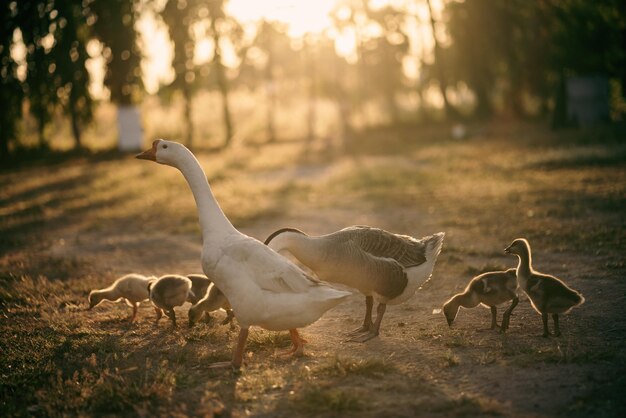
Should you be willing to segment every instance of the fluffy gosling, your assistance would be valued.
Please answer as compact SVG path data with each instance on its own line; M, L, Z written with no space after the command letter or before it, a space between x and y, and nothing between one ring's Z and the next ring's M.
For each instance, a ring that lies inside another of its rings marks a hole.
M463 292L457 294L451 298L444 304L442 309L447 321L448 325L451 326L456 317L460 307L469 308L473 308L479 305L490 308L491 312L491 329L497 328L497 305L510 301L512 302L508 309L504 312L500 328L500 332L505 332L508 328L511 314L519 301L516 291L517 286L515 269L509 269L505 271L488 272L474 277L468 284Z
M554 336L561 336L558 314L568 313L573 307L583 304L585 300L582 294L569 287L561 280L553 276L537 272L532 267L531 249L527 240L523 238L517 238L504 251L508 254L516 255L520 260L516 272L518 285L529 297L532 307L542 316L543 326L543 337L549 337L548 322L548 314L552 314L554 325Z
M115 280L113 284L107 288L96 290L92 290L88 296L89 306L88 310L92 309L103 301L116 301L123 299L128 305L132 307L132 314L129 319L131 323L136 319L138 305L149 298L148 285L157 279L153 276L148 277L138 274L129 274Z
M188 301L193 305L197 304L207 293L208 289L212 282L208 277L202 274L189 274L185 276L190 279L192 283L191 292L192 290L193 295L190 294Z
M212 283L206 295L196 304L189 309L188 315L189 327L191 327L202 318L205 313L208 316L210 312L220 309L224 309L227 314L227 318L220 324L224 325L232 322L234 315L230 305L224 294Z
M151 301L157 310L157 323L161 319L163 312L171 319L174 328L177 326L176 321L176 316L174 311L174 307L181 306L191 297L195 297L192 292L192 282L188 277L177 275L165 275L150 283L148 288Z

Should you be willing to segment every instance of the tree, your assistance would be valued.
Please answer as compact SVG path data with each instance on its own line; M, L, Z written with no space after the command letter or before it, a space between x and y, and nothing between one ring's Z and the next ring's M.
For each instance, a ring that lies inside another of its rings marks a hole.
M261 68L262 73L260 77L263 81L267 97L267 136L269 142L274 142L276 138L275 119L277 103L277 96L278 84L277 79L284 79L290 77L294 72L299 70L297 67L298 57L290 45L291 41L286 32L286 26L276 22L270 22L263 20L260 24L253 45L264 55L264 63Z
M224 147L228 147L230 144L234 135L234 129L231 114L229 98L229 81L226 73L226 69L222 61L221 39L229 36L237 48L238 41L243 37L243 32L239 24L231 18L227 16L224 10L225 0L210 0L207 4L209 11L209 24L206 33L213 39L214 47L214 54L212 62L217 86L222 98L222 114L224 122L225 132Z
M110 98L112 102L122 105L129 105L133 103L133 98L139 94L142 88L140 65L141 55L137 45L137 34L134 26L137 16L137 6L138 0L94 0L89 6L95 19L93 26L93 35L103 43L105 47L103 54L106 61L106 70L103 84L110 90Z
M175 76L169 87L181 92L184 102L184 118L186 130L186 137L185 141L188 147L192 147L193 135L192 104L194 84L196 77L195 65L193 61L194 57L194 51L193 24L199 15L199 8L203 7L208 14L207 6L199 6L202 2L182 0L168 0L160 15L167 26L170 38L174 46L173 65Z
M17 9L7 4L0 6L0 101L3 105L3 109L0 113L0 161L8 160L11 142L15 141L17 136L17 123L21 115L23 93L20 81L17 76L17 63L11 58L10 49L14 32L17 28L16 15L17 17Z
M57 24L54 34L56 42L53 52L53 56L58 74L58 84L56 93L65 113L69 115L76 149L81 147L81 129L91 121L93 116L92 109L93 102L89 90L90 77L86 67L86 62L89 57L86 48L89 33L81 5L71 0L56 0L55 6L58 13L54 20Z

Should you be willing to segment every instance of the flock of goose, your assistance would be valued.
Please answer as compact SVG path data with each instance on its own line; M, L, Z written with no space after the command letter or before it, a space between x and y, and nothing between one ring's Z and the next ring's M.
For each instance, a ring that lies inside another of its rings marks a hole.
M359 291L365 298L365 315L362 326L349 334L351 341L364 342L378 336L387 304L399 304L405 302L430 278L445 236L442 232L419 239L365 226L353 226L324 236L310 236L296 229L286 228L276 231L263 243L238 231L225 216L215 198L202 168L195 156L183 144L157 139L150 148L136 157L171 166L180 170L190 186L197 205L203 240L201 263L205 275L148 277L132 274L122 277L106 289L92 291L89 295L89 309L106 300L125 299L133 309L131 321L135 319L138 304L147 298L152 302L159 320L164 312L176 326L175 308L188 301L193 304L189 311L189 326L193 325L206 313L223 308L227 313L226 323L236 316L240 330L231 361L214 364L210 367L241 367L246 340L251 326L258 326L268 330L290 332L293 348L287 353L302 354L305 342L297 330L316 321L328 310L345 300L352 292L334 287L329 283L340 284ZM443 305L443 312L450 326L461 307L471 308L481 304L491 308L493 329L497 327L497 305L512 301L505 313L499 328L503 332L508 328L511 312L518 303L518 288L526 293L533 307L543 318L544 336L548 336L548 314L553 316L555 335L560 335L558 316L583 303L584 297L557 278L537 272L532 268L530 246L524 238L515 240L504 252L519 257L518 269L483 274L472 279L463 292L454 296ZM309 275L279 252L289 253L314 273L316 277ZM372 321L373 301L378 303L376 319Z

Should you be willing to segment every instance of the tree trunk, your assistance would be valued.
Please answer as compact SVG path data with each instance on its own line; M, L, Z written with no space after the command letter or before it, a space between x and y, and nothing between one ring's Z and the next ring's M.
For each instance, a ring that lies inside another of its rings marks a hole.
M566 127L567 123L567 93L565 77L563 71L560 71L556 94L555 97L555 104L553 113L552 124L552 129L560 129Z
M223 116L225 131L224 148L227 148L231 143L234 133L231 117L229 101L229 92L228 83L221 60L221 53L219 45L220 37L216 27L216 18L211 18L211 26L215 48L214 57L214 62L218 86L220 92L222 97L222 102Z
M8 137L0 133L0 161L4 161L8 160L9 154Z
M434 43L435 67L439 84L440 91L444 101L444 109L446 117L457 116L447 97L447 81L445 75L445 64L444 64L440 46L436 34L435 20L432 11L431 0L426 0L429 13L432 33Z
M76 109L70 103L70 108L71 124L72 132L74 139L74 149L78 149L82 148L81 137L81 133L77 114L76 113Z
M37 118L37 122L38 142L39 142L38 146L43 149L48 147L47 141L46 141L44 132L45 128L45 110L41 109L40 108L39 114Z
M316 107L317 98L316 79L316 74L315 59L312 57L310 57L309 64L309 92L307 120L307 140L310 144L315 138L315 127L317 118Z
M189 86L185 85L183 88L184 112L184 119L186 127L186 135L185 142L188 148L192 150L193 144L193 132L194 134L192 115L192 95Z

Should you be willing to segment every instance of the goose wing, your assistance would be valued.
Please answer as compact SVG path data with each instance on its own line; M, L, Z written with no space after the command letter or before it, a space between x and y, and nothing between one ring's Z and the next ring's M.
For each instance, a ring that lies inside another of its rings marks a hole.
M365 226L353 226L341 230L326 237L344 242L348 241L359 248L363 251L375 257L386 258L390 258L399 263L402 267L407 268L417 266L423 264L426 260L426 245L423 240L419 240L409 236L394 234L381 229Z
M308 275L289 260L275 252L268 247L249 236L247 240L225 248L224 258L228 259L228 263L236 267L239 272L234 274L244 274L259 287L264 290L279 293L304 293L310 291L312 287L322 286L332 288L326 284Z

